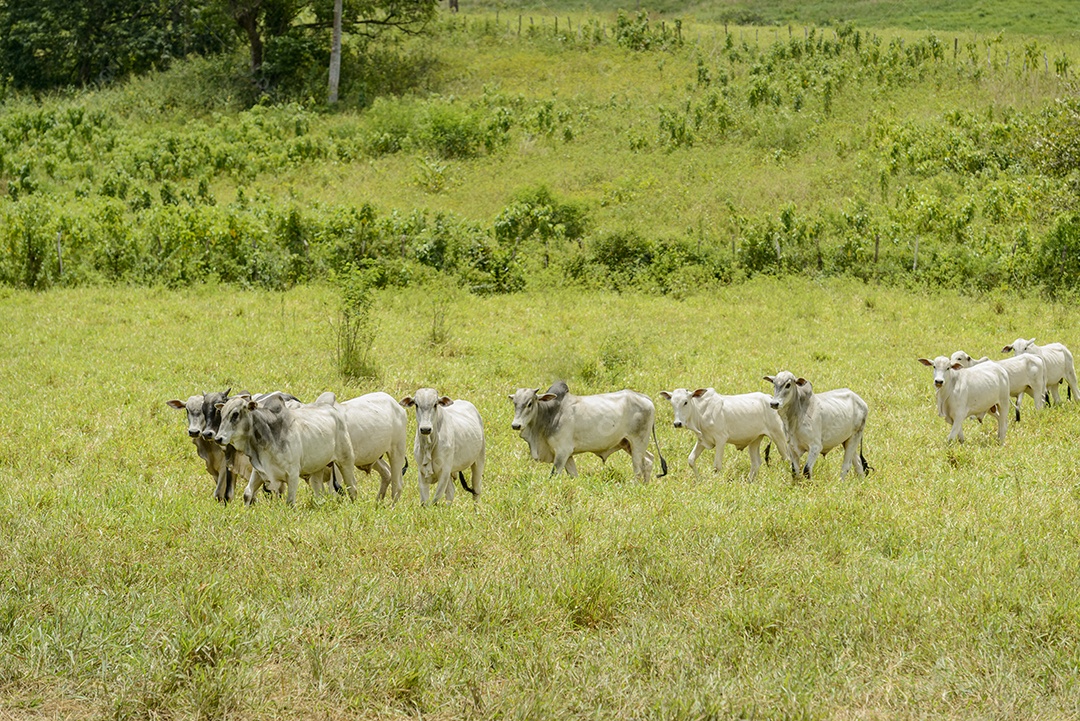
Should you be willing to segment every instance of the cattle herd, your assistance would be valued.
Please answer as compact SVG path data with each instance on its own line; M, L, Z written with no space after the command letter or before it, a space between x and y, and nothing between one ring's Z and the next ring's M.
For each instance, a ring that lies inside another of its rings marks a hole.
M356 498L355 470L375 471L381 479L378 500L390 489L394 502L400 497L406 468L407 408L414 408L417 422L413 453L422 505L454 500L456 475L463 489L480 499L485 461L483 418L471 402L440 395L434 388L423 388L400 400L378 391L339 403L330 391L307 404L284 392L229 396L230 390L166 401L169 406L186 411L189 435L216 484L215 499L226 503L233 498L235 477L248 478L243 500L253 504L260 489L295 500L300 478L306 478L317 495L327 486ZM720 472L725 444L749 451L752 481L761 465L760 443L767 437L792 469L809 479L817 457L843 445L842 480L853 466L860 476L872 470L861 450L868 413L867 403L849 388L815 393L807 380L786 370L763 379L773 385L773 394L720 395L711 388L663 390L660 395L672 404L675 428L688 428L697 439L687 463L699 478L696 460L704 450L715 448L714 468ZM646 484L659 457L661 477L668 471L655 434L655 407L649 396L630 390L583 396L573 395L562 380L546 390L521 388L509 397L515 410L511 426L528 444L533 460L552 464L551 474L577 475L573 455L592 452L604 460L620 449L631 455L634 475ZM1002 349L1015 355L997 362L985 357L975 360L963 351L919 362L933 369L937 411L952 427L947 440L964 441L962 423L967 417L995 416L999 441L1004 443L1012 398L1017 419L1023 394L1031 395L1038 410L1050 399L1060 403L1059 385L1066 382L1070 399L1078 392L1072 355L1063 344L1036 345L1034 339L1018 339ZM656 447L656 457L648 450L650 435ZM471 472L471 487L463 473Z

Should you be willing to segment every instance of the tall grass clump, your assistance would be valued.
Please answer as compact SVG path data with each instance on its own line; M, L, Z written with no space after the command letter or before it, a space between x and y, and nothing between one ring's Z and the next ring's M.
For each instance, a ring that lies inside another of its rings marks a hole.
M332 325L335 342L335 360L339 375L345 380L372 380L378 378L378 371L372 356L372 347L377 331L377 324L374 313L375 297L373 291L373 281L371 272L351 265L336 278L335 286L338 294L338 306L336 318Z

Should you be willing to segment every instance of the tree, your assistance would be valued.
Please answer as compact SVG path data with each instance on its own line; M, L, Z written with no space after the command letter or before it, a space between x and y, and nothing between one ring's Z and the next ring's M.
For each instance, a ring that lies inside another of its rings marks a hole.
M225 0L230 14L247 40L250 52L250 67L253 74L259 74L265 60L265 44L268 39L282 36L290 32L324 31L334 26L334 0ZM409 33L420 32L435 15L439 0L342 0L342 30L372 38L387 30ZM309 15L307 21L301 20L301 15Z
M227 19L214 0L65 0L0 0L0 75L9 76L16 87L35 90L72 85L83 86L167 66L172 59L192 53L214 53L226 47L229 39Z

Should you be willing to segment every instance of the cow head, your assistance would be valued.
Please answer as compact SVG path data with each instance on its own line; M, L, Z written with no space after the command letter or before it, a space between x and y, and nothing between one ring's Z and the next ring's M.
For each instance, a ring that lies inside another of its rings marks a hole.
M556 399L557 395L549 392L539 396L539 388L534 389L520 388L512 395L508 396L514 405L515 413L511 426L513 430L519 430L531 424L536 415L539 402Z
M168 400L167 405L173 408L180 409L185 409L188 423L188 433L190 437L194 439L200 437L205 427L204 395L190 396L186 402L178 400Z
M230 388L224 392L217 392L204 394L203 399L203 410L204 426L202 432L202 437L207 440L211 440L216 436L221 420L221 415L216 404L225 403L229 398Z
M692 392L682 388L678 388L671 392L661 391L660 396L671 402L674 414L673 424L675 428L682 428L687 426L694 409L693 400L702 397L709 389L700 388Z
M1020 355L1026 353L1033 352L1036 339L1034 337L1030 339L1017 338L1013 343L1003 347L1002 352L1012 352L1016 355Z
M965 367L962 363L943 356L938 356L932 361L926 358L919 358L918 361L924 365L933 368L933 378L935 387L940 388L945 384L949 372L960 370Z
M446 396L440 396L434 388L421 388L412 396L401 399L400 403L404 408L414 407L416 412L418 432L422 435L429 436L436 427L436 408L443 407L453 404L453 400Z
M246 395L240 395L223 402L218 403L214 406L220 413L220 422L214 441L223 446L231 444L239 436L247 437L251 424L250 413L258 408L259 404Z
M765 376L764 380L773 384L774 392L769 405L775 410L780 410L790 405L802 389L811 390L811 385L805 378L799 377L788 371L781 371L775 376Z

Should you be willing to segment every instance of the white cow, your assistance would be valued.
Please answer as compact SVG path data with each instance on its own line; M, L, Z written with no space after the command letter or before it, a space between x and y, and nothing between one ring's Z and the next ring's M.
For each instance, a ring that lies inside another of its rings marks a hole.
M1020 408L1022 395L1026 393L1033 397L1036 411L1043 407L1046 394L1046 378L1045 365L1041 357L1030 353L1026 353L996 362L1008 373L1010 388L1010 396L1015 399L1015 421L1020 422ZM974 361L965 351L955 351L950 358L951 363L959 363L966 368L983 362L992 362L987 356Z
M430 502L437 503L445 495L448 502L452 502L454 495L453 475L458 474L462 487L473 495L474 501L479 500L485 459L485 442L482 419L474 404L464 400L454 400L440 395L433 388L421 388L412 396L407 396L400 401L400 407L416 409L417 429L414 445L414 458L418 467L419 489L422 505L428 505L431 484L435 483L435 493ZM466 484L463 472L467 468L471 468L472 488Z
M770 397L762 392L736 395L720 395L712 388L700 388L694 391L678 388L671 392L663 391L659 394L672 403L675 428L687 428L696 436L697 441L687 460L699 481L701 477L695 462L703 450L715 448L714 467L717 472L721 471L725 444L732 444L738 450L747 449L752 463L748 480L753 481L761 464L759 448L764 437L770 438L784 458L788 458L787 444L780 417L770 406Z
M326 391L314 401L314 405L328 405L335 406L344 412L353 448L355 468L370 474L373 469L379 474L381 483L377 499L382 501L389 486L393 488L392 497L395 502L401 493L403 468L407 466L405 451L407 439L407 414L390 395L383 393L372 393L337 404L335 392ZM315 494L320 494L327 485L339 493L343 492L332 465L322 471L311 474L308 479ZM270 492L281 492L280 484L268 481L266 485ZM256 395L256 400L263 400Z
M952 428L947 440L964 441L962 425L966 417L973 416L980 420L988 413L996 417L999 442L1004 443L1008 423L1009 385L1008 373L998 364L989 362L976 364L966 368L962 364L944 356L938 356L933 361L920 357L919 362L933 369L933 377L936 390L936 402L938 414L951 424Z
M1069 400L1078 395L1077 382L1072 354L1067 347L1060 343L1052 343L1042 346L1036 345L1035 338L1028 339L1018 338L1012 343L1003 347L1002 352L1013 352L1018 356L1022 354L1032 354L1041 357L1045 365L1046 385L1052 396L1055 404L1060 403L1059 386L1062 381L1067 383Z
M649 396L629 390L595 395L577 396L570 394L566 382L558 382L542 395L535 389L520 388L510 398L516 408L512 426L528 442L533 460L553 463L552 476L564 470L572 477L577 475L573 455L591 451L603 460L620 449L631 454L634 474L647 484L653 467L653 455L647 451L650 432L655 443L655 408ZM660 477L667 474L667 465L656 443L661 465Z
M787 371L781 371L775 376L765 376L764 380L773 384L774 392L769 405L777 411L784 428L793 478L804 454L808 455L802 471L805 478L810 479L813 467L819 454L824 455L833 448L843 445L845 451L840 476L842 481L854 463L858 475L865 475L871 468L862 453L861 447L864 430L868 415L868 406L855 392L845 388L815 394L810 382Z
M288 407L279 395L258 402L249 396L237 396L218 406L222 417L216 440L221 445L231 444L248 455L254 468L244 495L245 503L250 504L264 483L287 483L287 502L294 504L300 477L322 473L330 464L336 464L344 479L351 499L356 497L353 451L344 415L335 404L316 403L293 408Z

